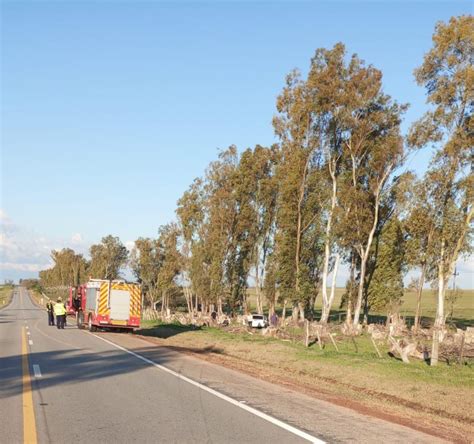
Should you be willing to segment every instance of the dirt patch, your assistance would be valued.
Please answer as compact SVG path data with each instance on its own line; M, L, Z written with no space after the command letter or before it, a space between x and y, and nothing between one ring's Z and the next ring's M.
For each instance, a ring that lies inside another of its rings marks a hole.
M455 426L451 427L440 423L437 419L445 419L457 423L465 424L468 428L474 424L474 420L470 417L453 414L439 409L433 408L389 394L351 385L329 377L309 375L300 370L295 374L295 368L279 368L287 375L295 375L291 377L261 368L252 361L244 360L240 357L235 357L218 347L208 346L203 348L199 347L190 347L166 344L165 340L160 338L138 335L137 336L150 343L193 356L200 359L232 369L260 379L274 383L321 400L327 401L339 406L351 409L359 413L377 418L408 427L453 442L466 443L472 441ZM343 388L347 396L338 394L318 386L318 380L327 386L338 389ZM399 414L389 411L391 406L397 406L397 411L402 407L407 414ZM310 384L298 378L298 376L305 377L310 376L315 384ZM363 400L350 398L352 393Z

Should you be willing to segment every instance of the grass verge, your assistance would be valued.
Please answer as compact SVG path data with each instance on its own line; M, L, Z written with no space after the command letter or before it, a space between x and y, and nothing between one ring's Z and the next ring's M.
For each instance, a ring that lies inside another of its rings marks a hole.
M0 308L1 308L7 305L10 301L13 293L13 289L14 287L10 285L0 285Z
M415 361L408 365L388 356L388 347L380 346L383 358L378 358L369 338L365 336L356 337L356 344L342 339L338 341L339 353L328 343L322 351L316 344L306 349L302 343L290 342L264 337L256 330L253 335L233 333L217 328L194 328L173 324L163 324L154 321L141 323L143 328L136 333L153 338L156 343L186 352L192 353L201 358L248 373L266 380L295 388L308 394L363 411L368 408L371 414L427 431L435 431L438 435L459 441L471 441L474 437L474 422L469 412L474 411L474 369L471 364L430 367L424 362ZM215 349L215 353L201 352Z

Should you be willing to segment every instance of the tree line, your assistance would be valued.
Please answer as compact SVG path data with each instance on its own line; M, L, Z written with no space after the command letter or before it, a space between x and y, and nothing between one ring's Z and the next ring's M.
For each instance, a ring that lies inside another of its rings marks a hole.
M141 285L149 302L161 301L164 310L178 294L183 296L190 313L212 309L234 312L248 310L248 285L255 288L258 312L262 312L265 300L271 314L280 303L284 317L289 309L295 319L315 318L314 305L319 293L322 300L321 322L327 323L334 303L337 271L345 263L350 271L343 299L347 323L356 329L371 310L385 310L388 316L398 313L404 290L403 278L409 269L420 270L416 285L418 300L415 329L420 321L420 299L424 283L433 282L438 294L438 308L434 326L442 328L445 323L444 305L447 282L460 255L471 252L474 178L474 67L473 16L464 15L436 25L432 47L414 73L417 84L425 89L429 110L403 134L400 127L408 104L399 103L383 91L381 71L353 54L349 56L343 43L316 50L306 77L296 70L290 73L277 100L273 126L278 143L268 147L257 145L240 153L234 145L220 152L217 159L209 164L202 177L195 179L177 202L177 220L160 228L157 239L139 238L130 254L117 238L109 236L90 248L90 262L68 249L53 253L55 267L40 273L41 281L48 284L82 281L86 276L115 278L127 262ZM420 149L431 150L431 162L422 178L407 169L407 159Z

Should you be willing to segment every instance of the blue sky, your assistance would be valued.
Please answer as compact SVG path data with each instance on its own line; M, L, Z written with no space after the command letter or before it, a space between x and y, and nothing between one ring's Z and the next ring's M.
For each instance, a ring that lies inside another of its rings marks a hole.
M426 110L424 91L414 83L412 72L430 46L435 22L473 11L471 2L380 2L207 2L54 2L2 2L2 65L1 69L2 143L1 215L3 220L1 277L32 273L49 262L49 249L68 245L82 252L109 232L129 243L140 236L156 236L158 226L173 219L177 199L215 156L218 150L235 143L240 150L258 144L268 145L275 141L271 124L276 97L283 87L285 75L296 66L305 72L315 49L343 41L350 53L354 52L383 71L385 90L399 101L412 104L404 122L404 129ZM430 153L420 153L410 160L410 167L422 173Z

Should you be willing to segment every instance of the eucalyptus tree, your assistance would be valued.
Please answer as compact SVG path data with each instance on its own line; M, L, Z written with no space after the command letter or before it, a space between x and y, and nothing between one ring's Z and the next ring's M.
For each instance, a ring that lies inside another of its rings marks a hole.
M87 269L88 263L81 254L76 254L75 251L69 248L64 248L60 250L53 250L51 253L51 258L54 264L50 269L39 271L40 282L43 287L68 286L76 286L86 281L87 279Z
M134 274L138 281L142 286L142 290L148 303L152 305L157 301L159 296L158 283L158 277L163 261L163 256L160 250L158 241L156 239L144 238L138 238L135 242L130 255L130 266Z
M347 77L341 96L343 131L344 159L344 174L341 179L339 203L341 218L338 231L341 243L352 250L359 256L359 261L352 261L359 264L357 297L354 303L353 326L358 327L366 282L367 265L375 235L380 223L380 212L384 194L387 190L390 176L401 163L404 156L404 149L400 129L401 116L407 105L399 105L382 91L382 73L371 65L367 66L354 54L347 67Z
M445 323L445 312L444 307L446 286L460 253L470 249L470 236L472 232L472 219L474 212L474 174L473 170L474 144L474 121L473 117L474 105L474 39L473 35L474 19L471 15L450 18L449 23L438 22L433 37L433 47L425 56L422 64L415 72L416 82L426 89L427 101L431 108L412 128L409 135L410 144L419 147L434 144L434 155L425 180L435 228L433 236L437 253L437 276L438 298L431 363L436 366L438 359L438 345L440 338L440 333Z
M426 187L426 182L421 181L414 184L411 203L408 214L403 223L406 236L406 242L405 253L408 266L418 268L420 273L417 281L415 290L417 295L416 300L416 306L413 330L417 331L420 325L422 292L425 282L433 279L433 273L435 270L435 251L434 249L435 221L432 216L432 208L428 200L428 191Z
M157 242L161 262L157 277L157 286L161 294L162 303L161 308L163 314L167 313L171 304L171 297L178 294L180 290L177 283L177 279L181 271L182 258L178 246L178 239L180 232L176 223L170 223L159 228L159 236Z
M176 212L180 226L181 238L182 262L182 277L183 289L188 307L188 311L192 314L197 313L199 298L203 306L203 299L207 291L205 285L203 289L203 273L206 265L201 253L202 247L203 225L205 217L204 213L203 196L203 185L201 179L195 179L189 188L178 201L178 206Z
M89 250L91 258L90 263L89 272L93 278L106 279L114 280L120 277L120 270L127 264L128 256L128 250L122 243L119 238L109 235L102 238L101 243L92 245Z
M320 142L318 116L314 111L315 92L296 70L287 76L286 85L277 100L278 115L273 118L274 131L280 140L280 156L276 176L279 185L276 218L277 231L275 238L278 245L278 254L280 290L284 299L292 302L294 317L304 317L304 310L316 293L318 284L313 277L319 277L317 260L321 255L313 256L320 247L321 236L319 223L320 207L315 193L318 188L322 158L321 153L318 149Z
M272 248L274 223L276 203L276 185L274 174L277 153L275 148L266 148L258 145L253 149L247 149L241 154L238 167L234 179L234 191L236 210L236 216L229 262L233 267L228 267L233 277L234 301L243 301L245 309L249 308L245 302L248 282L252 270L254 271L257 311L263 314L263 288L265 268L268 255Z

